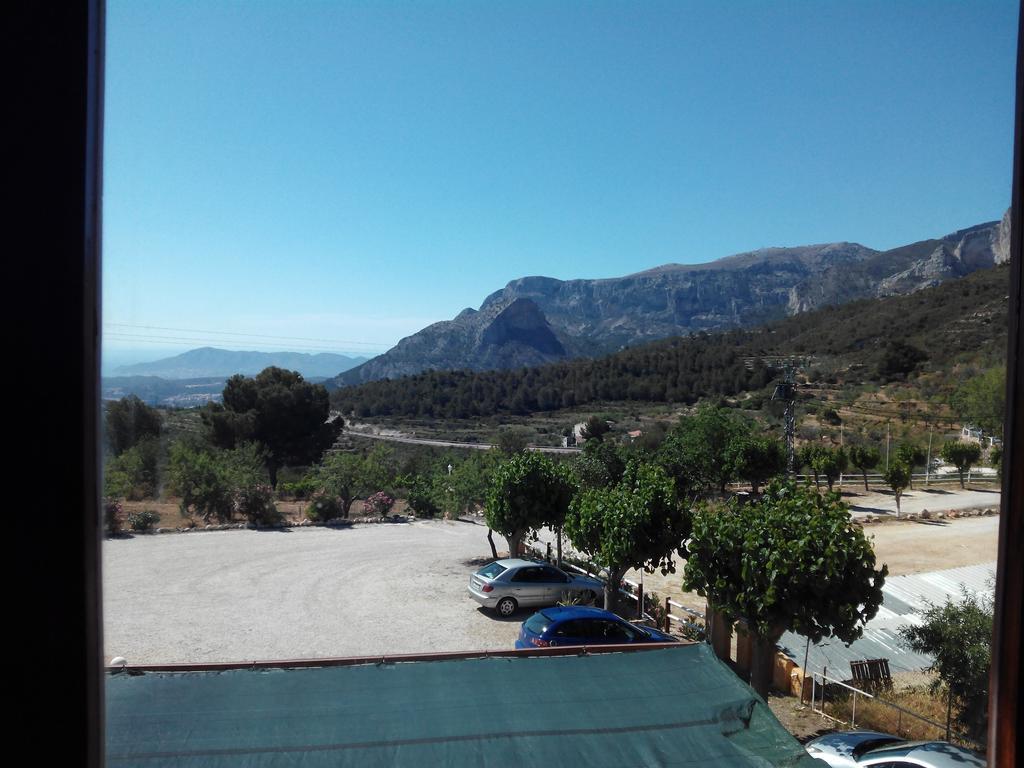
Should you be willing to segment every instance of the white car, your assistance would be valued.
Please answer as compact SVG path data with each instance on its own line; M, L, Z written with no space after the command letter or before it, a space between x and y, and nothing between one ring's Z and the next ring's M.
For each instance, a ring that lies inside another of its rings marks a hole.
M908 741L893 735L871 731L848 731L827 734L807 742L805 748L811 756L835 768L858 768L872 766L876 768L985 768L986 760L975 753L942 741Z

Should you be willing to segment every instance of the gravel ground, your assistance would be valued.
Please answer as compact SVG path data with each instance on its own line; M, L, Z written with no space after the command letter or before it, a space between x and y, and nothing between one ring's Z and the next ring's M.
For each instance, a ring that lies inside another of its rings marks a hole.
M471 571L490 559L485 527L464 522L418 521L409 523L356 525L348 529L298 528L281 532L241 530L141 536L104 542L105 660L122 655L132 663L232 661L510 648L528 609L505 621L480 608L464 593ZM944 521L892 522L868 527L880 562L887 562L891 574L912 573L994 560L998 516ZM681 591L682 562L674 575L645 575L645 587L702 611L704 599ZM506 542L496 534L495 541L500 550ZM542 541L554 538L545 530Z
M288 532L243 530L142 536L104 541L103 555L105 658L123 656L131 663L234 661L511 648L528 609L505 621L479 608L465 593L470 573L490 557L485 527L462 522L420 521L409 523L357 525L347 529L303 528Z

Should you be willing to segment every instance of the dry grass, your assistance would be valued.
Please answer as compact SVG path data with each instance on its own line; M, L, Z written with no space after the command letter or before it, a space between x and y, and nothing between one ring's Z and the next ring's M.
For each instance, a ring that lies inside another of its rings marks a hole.
M947 699L943 693L933 694L929 689L927 675L919 674L895 681L893 690L880 692L872 699L857 695L854 714L854 696L834 696L825 702L824 711L832 717L861 729L868 729L894 734L910 740L946 740ZM954 723L951 741L975 749L980 746L957 736ZM913 713L941 725L935 725L908 713ZM898 705L905 711L889 706L887 702Z
M182 516L180 509L180 500L172 497L165 500L122 501L122 527L128 531L127 517L128 513L151 510L159 514L159 521L152 527L171 529L196 526L201 527L206 524L199 518L190 519ZM309 501L275 501L275 505L288 523L295 524L305 519L305 511ZM363 501L354 501L349 515L352 519L363 517ZM395 503L391 514L402 515L406 513L406 501L400 500ZM232 522L243 522L239 517Z

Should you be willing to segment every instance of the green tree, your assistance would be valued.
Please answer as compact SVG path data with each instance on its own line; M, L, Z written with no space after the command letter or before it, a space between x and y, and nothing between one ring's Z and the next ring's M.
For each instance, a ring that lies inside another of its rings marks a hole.
M883 382L903 379L918 366L918 364L928 359L928 355L920 349L897 339L887 341L877 368L878 375Z
M371 448L364 456L362 460L362 470L360 486L360 492L367 495L378 491L391 491L398 473L393 449L386 444L378 443Z
M996 469L997 475L1000 479L1002 476L1002 470L1001 461L1003 452L1001 446L997 445L990 448L989 461L991 466Z
M444 509L454 516L475 511L485 504L492 474L500 462L501 452L492 450L490 451L474 451L468 456L460 460L449 457L447 461L443 460L438 470L438 478L444 492L440 495ZM446 475L447 466L452 466L452 471Z
M896 461L904 464L910 470L909 479L909 487L913 490L913 468L919 466L923 466L927 459L927 455L924 449L920 446L916 444L908 442L902 442L897 447L894 453Z
M760 486L769 479L786 471L786 448L779 440L769 437L759 437L747 438L739 437L730 442L729 451L729 461L735 467L736 476L750 483L754 495L758 494Z
M572 469L578 485L582 488L601 488L616 485L621 479L626 466L626 461L621 448L610 442L596 441L588 441L572 463Z
M724 494L726 484L736 476L734 441L745 439L748 429L747 425L727 408L706 404L701 406L693 416L683 417L662 443L657 455L657 461L675 481L678 493L697 492L715 489Z
M497 432L496 445L501 452L506 455L512 455L526 450L529 444L529 434L525 429L512 427L504 427Z
M594 440L598 441L602 441L605 434L609 432L610 428L606 421L595 415L591 415L587 420L581 430L581 437L586 441Z
M816 487L820 489L820 474L817 461L818 454L825 449L820 444L812 442L806 443L797 450L795 460L798 466L808 468L813 473Z
M938 677L931 685L933 693L938 694L944 685L946 689L950 707L956 711L956 721L964 732L977 741L984 741L988 722L988 688L994 613L993 603L972 597L965 590L959 603L947 598L944 606L932 605L921 615L921 624L907 625L900 629L900 636L915 652L933 657L934 661L929 669L938 673Z
M951 404L955 412L961 420L982 429L986 433L1001 436L1002 432L1005 407L1006 367L1002 365L988 370L979 376L973 377L955 392L951 400Z
M882 587L888 568L875 569L875 555L861 528L851 522L848 509L835 494L822 494L791 482L773 481L759 499L742 505L732 500L723 508L704 505L694 517L685 570L684 588L705 596L714 610L743 621L755 640L750 685L766 698L772 675L775 644L784 632L792 629L816 642L829 635L848 643L861 636L863 624L873 618L882 602Z
M228 379L223 394L223 404L210 404L201 414L211 442L219 447L232 448L239 443L255 441L264 446L266 465L272 486L276 487L278 469L288 465L307 465L318 461L325 450L333 444L343 425L340 417L328 423L329 403L327 391L322 385L307 383L299 373L275 367L269 367L252 378L236 375Z
M965 487L965 475L975 463L981 459L981 449L979 444L960 441L951 441L943 444L940 453L941 459L957 467L961 488Z
M336 499L340 502L342 516L347 518L352 504L357 495L365 492L364 457L357 453L337 451L327 454L314 472L319 485L327 496Z
M894 460L883 474L883 481L893 490L896 502L897 510L897 518L901 517L901 498L903 493L910 483L911 470L905 463L899 460Z
M141 440L118 455L109 458L104 469L104 492L107 497L137 500L156 496L159 484L160 439L152 436Z
M417 474L401 478L400 483L406 490L405 496L408 507L412 510L414 515L419 518L435 518L440 514L441 508L438 502L435 485L422 475Z
M200 516L206 523L214 518L223 522L231 519L234 508L233 489L231 479L231 473L222 451L203 446L197 446L180 440L171 446L169 472L172 490L181 498L180 507L183 516L188 517Z
M592 488L584 490L572 500L565 521L565 531L575 547L608 571L603 604L607 610L612 608L615 592L625 572L632 568L644 568L651 572L659 566L664 573L675 572L673 553L684 554L683 543L689 536L691 523L689 510L679 505L673 482L659 465L632 462L628 465L620 483L612 488Z
M560 526L575 489L566 472L540 452L525 452L516 455L501 463L493 473L487 493L485 517L488 527L505 537L508 543L510 557L517 557L523 539L529 532L545 525Z
M819 475L823 475L826 479L829 491L833 490L834 481L846 470L848 463L848 457L843 449L824 446L818 446L811 460L816 479Z
M879 449L872 446L862 445L853 445L850 449L849 456L851 464L862 472L865 491L869 490L867 475L868 470L873 469L878 466L881 460L881 453Z
M144 439L159 437L162 430L162 416L158 410L145 404L141 399L133 394L120 400L110 402L106 404L104 423L106 440L113 455L118 456Z

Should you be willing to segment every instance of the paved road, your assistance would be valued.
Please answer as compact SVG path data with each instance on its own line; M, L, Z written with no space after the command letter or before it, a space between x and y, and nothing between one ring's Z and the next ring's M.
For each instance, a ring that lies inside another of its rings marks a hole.
M977 508L999 508L1001 493L994 486L991 490L937 488L933 487L926 489L921 488L905 491L901 499L901 514L919 513L925 509L932 511ZM891 495L875 493L847 499L851 506L851 511L855 516L868 514L896 516L896 499Z
M481 450L487 450L496 446L488 443L473 443L437 440L410 437L402 435L386 434L376 434L344 429L343 434L353 437L361 437L375 440L442 447ZM580 452L579 448L571 447L529 446L528 450L547 453L566 454L574 454Z
M521 623L532 611L523 611L511 620L500 620L479 608L465 593L469 575L490 552L484 527L462 522L419 521L411 523L358 525L348 529L302 528L289 532L226 531L155 535L105 541L103 551L105 657L123 656L133 663L229 661L511 648Z

